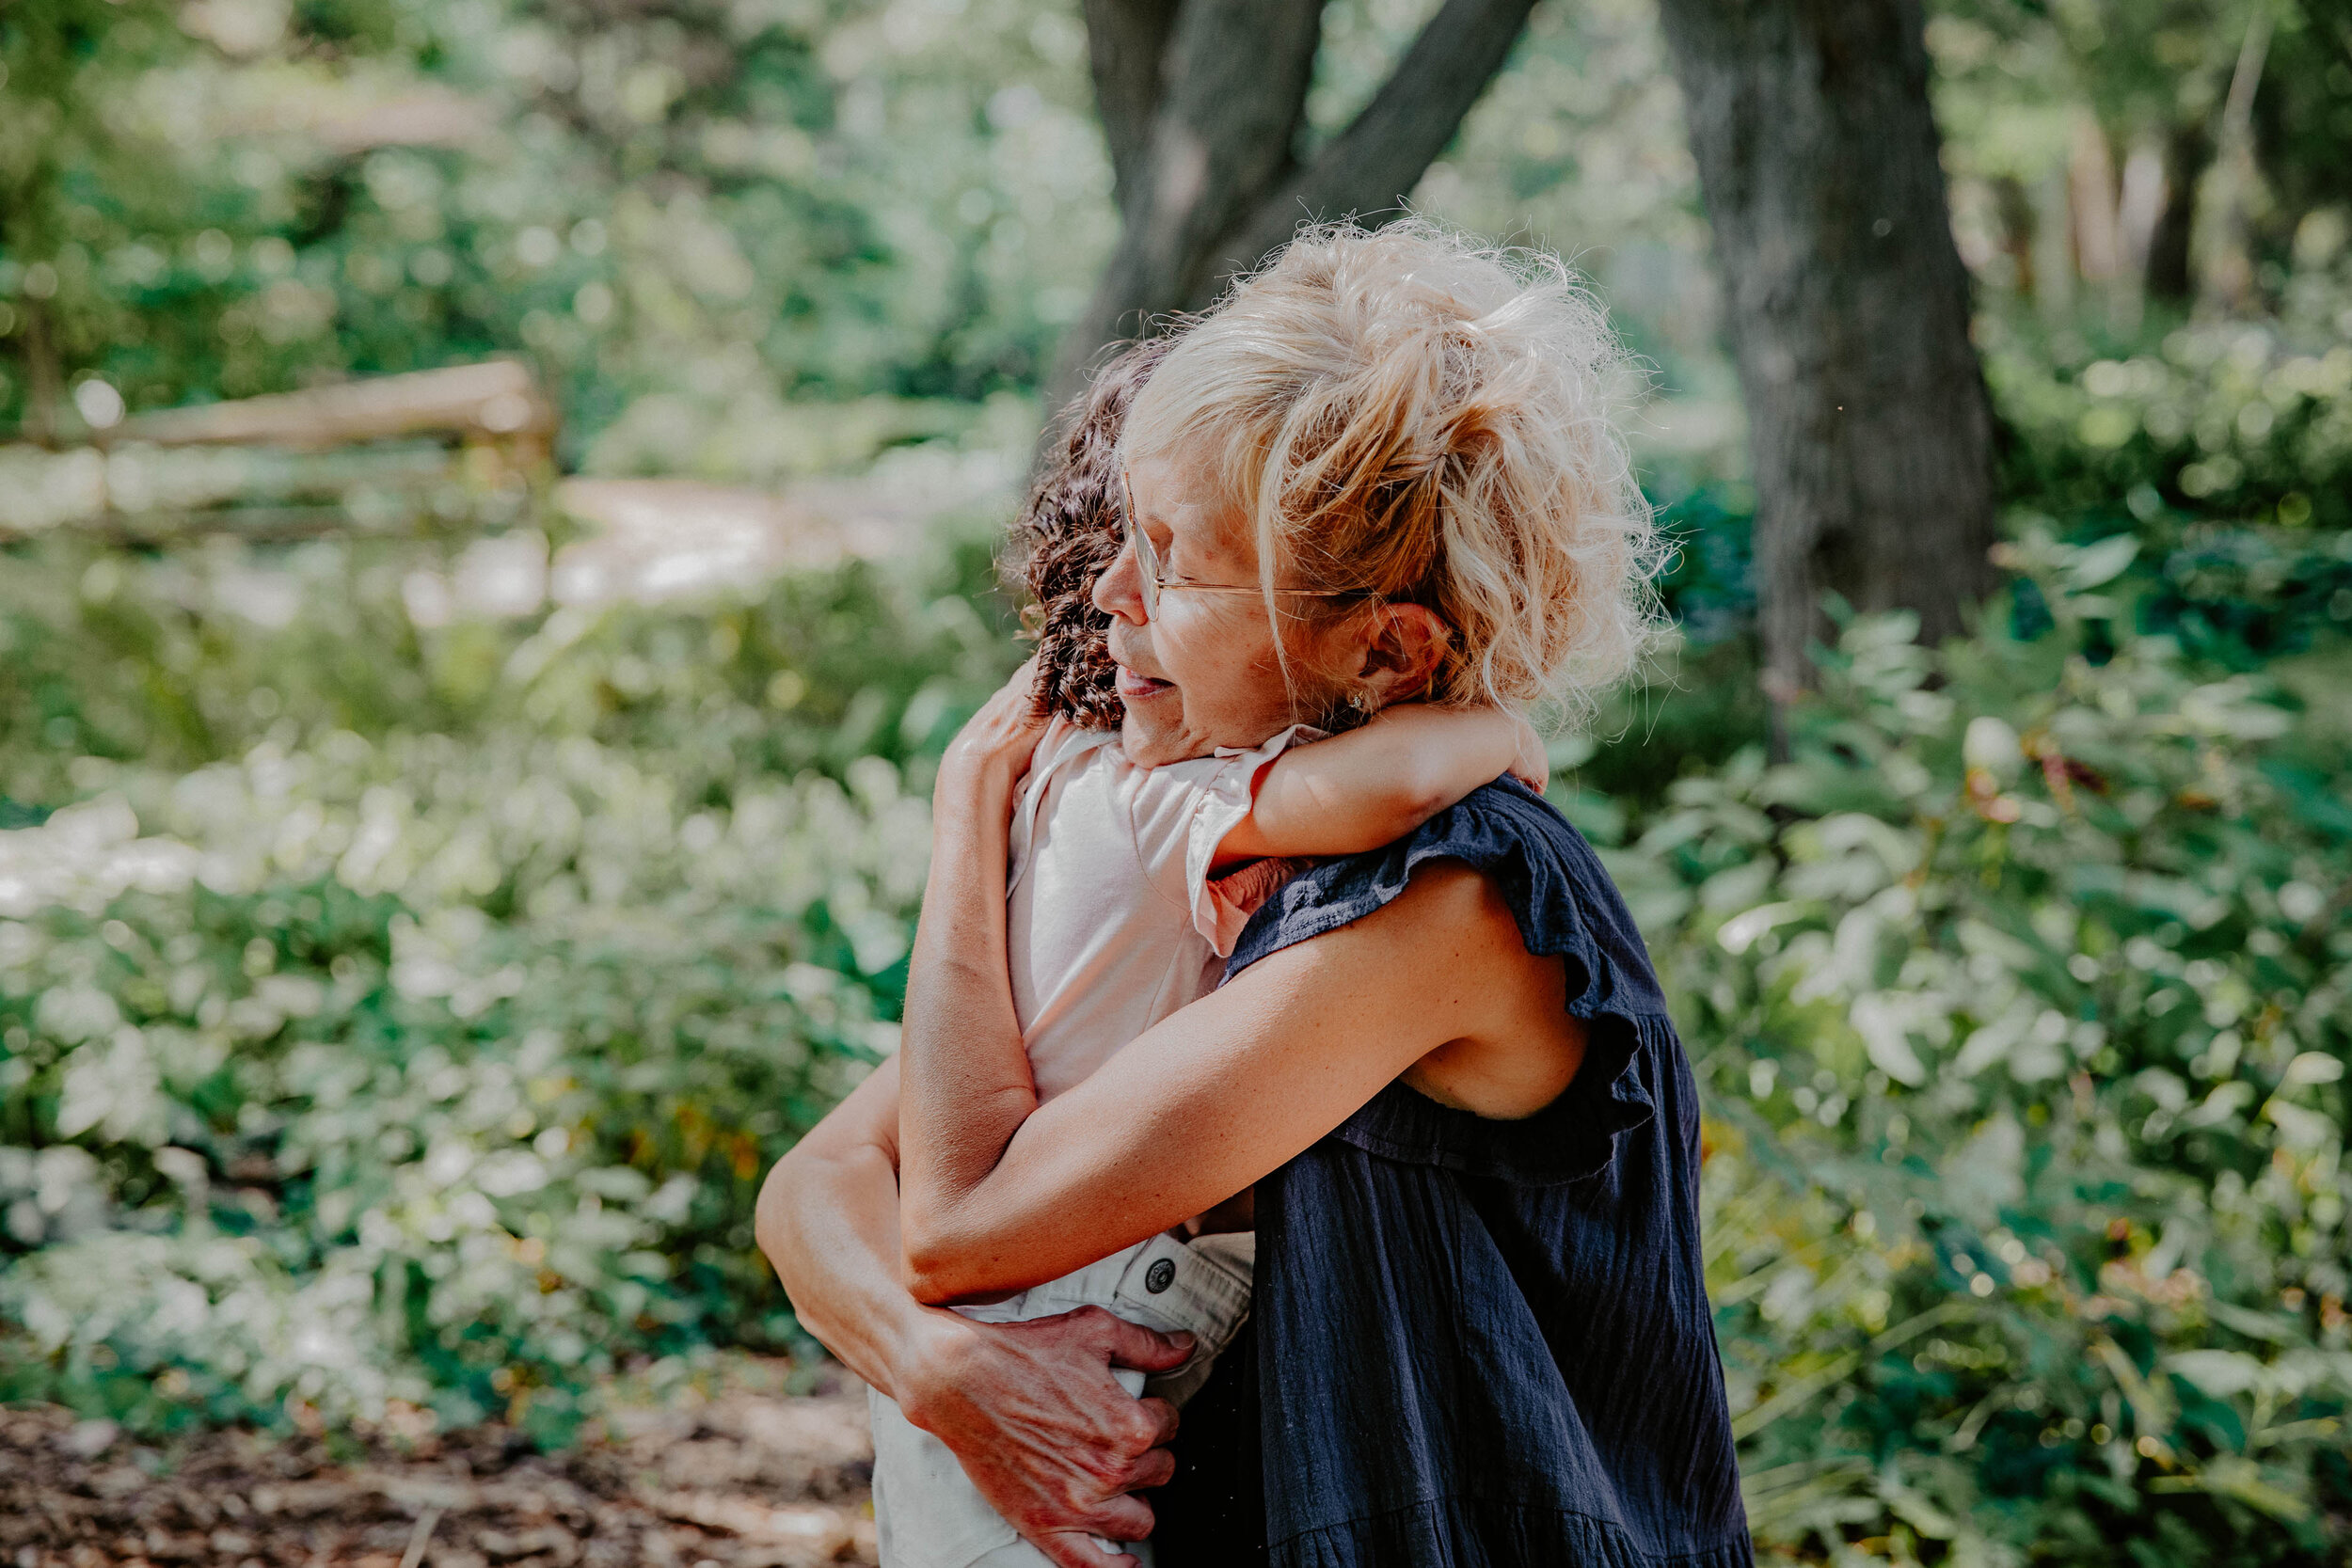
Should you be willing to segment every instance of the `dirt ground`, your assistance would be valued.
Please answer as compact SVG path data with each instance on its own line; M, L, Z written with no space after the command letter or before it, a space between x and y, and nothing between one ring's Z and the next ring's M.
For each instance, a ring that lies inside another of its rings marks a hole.
M807 1395L784 1395L780 1368L771 1373L611 1414L592 1439L566 1452L542 1456L514 1433L495 1426L403 1443L267 1437L248 1432L206 1432L151 1445L52 1406L0 1410L0 1568L101 1568L187 1564L245 1568L782 1568L876 1561L868 1485L872 1459L862 1388L835 1373Z

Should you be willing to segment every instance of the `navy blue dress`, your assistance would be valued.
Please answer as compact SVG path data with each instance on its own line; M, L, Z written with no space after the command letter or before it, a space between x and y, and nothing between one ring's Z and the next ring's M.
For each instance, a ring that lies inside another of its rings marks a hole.
M1560 956L1568 968L1568 1011L1590 1023L1586 1059L1567 1091L1534 1117L1502 1122L1443 1107L1399 1082L1257 1187L1258 1260L1253 1322L1266 1558L1277 1568L1746 1568L1752 1561L1721 1368L1703 1281L1698 1213L1699 1125L1696 1088L1641 939L1590 846L1546 801L1508 779L1484 788L1384 850L1317 865L1290 881L1241 934L1228 977L1270 954L1356 920L1398 895L1420 863L1453 858L1483 871L1509 902L1531 953Z

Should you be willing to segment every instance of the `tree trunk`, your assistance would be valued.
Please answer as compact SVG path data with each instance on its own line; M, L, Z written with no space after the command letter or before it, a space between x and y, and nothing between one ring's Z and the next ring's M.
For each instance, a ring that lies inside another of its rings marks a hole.
M1375 222L1392 213L1447 143L1519 35L1535 0L1449 0L1406 51L1391 76L1347 129L1304 165L1295 155L1321 30L1321 0L1085 0L1090 59L1123 224L1121 238L1084 312L1066 336L1047 393L1051 409L1068 402L1104 346L1144 330L1158 317L1209 305L1234 273L1252 267L1306 220L1354 215Z
M2221 114L2214 174L2206 192L2210 205L2199 246L2199 291L2201 305L2208 310L2235 313L2252 303L2255 273L2248 214L2263 181L2255 157L2252 105L2265 67L2274 24L2270 10L2259 7L2252 10Z
M2194 226L2196 190L2212 156L2211 137L2201 119L2176 123L2167 132L2163 154L2166 193L2163 209L2151 236L2144 284L2149 298L2185 307L2191 299L2195 285L2191 243Z
M1822 594L1835 591L1860 610L1914 610L1930 641L1963 630L1963 609L1992 588L1994 524L1993 420L1969 333L1968 282L1950 230L1918 0L1661 0L1662 23L1688 107L1690 130L1727 297L1730 331L1749 418L1757 501L1754 547L1768 688L1778 700L1807 684L1809 643L1823 633Z

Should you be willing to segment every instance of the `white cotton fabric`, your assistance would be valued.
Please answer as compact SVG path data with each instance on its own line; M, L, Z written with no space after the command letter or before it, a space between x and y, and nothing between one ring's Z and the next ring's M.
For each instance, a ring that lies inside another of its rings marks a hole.
M1088 731L1057 719L1041 738L1011 822L1008 946L1014 1002L1041 1104L1084 1081L1117 1050L1215 987L1232 945L1255 907L1210 879L1211 861L1223 839L1250 813L1258 775L1288 748L1321 732L1293 725L1255 749L1222 748L1211 756L1146 768L1128 761L1115 733Z
M1260 773L1290 746L1321 737L1323 731L1298 724L1257 746L1146 769L1128 762L1115 733L1090 732L1057 719L1041 737L1012 819L1008 873L1008 956L1015 1006L1041 1104L1082 1082L1125 1045L1215 987L1242 927L1290 869L1288 863L1261 863L1220 883L1209 878L1216 847L1250 812ZM1184 1240L1160 1235L1002 1302L957 1310L982 1322L1017 1323L1096 1306L1157 1330L1193 1332L1198 1342L1189 1361L1150 1389L1178 1404L1198 1388L1248 1314L1254 1236L1243 1233ZM943 1442L909 1423L895 1402L878 1391L869 1396L876 1454L873 1489L882 1568L1048 1568L1048 1560L993 1512ZM1115 1373L1131 1393L1144 1391L1142 1373ZM1104 1551L1131 1550L1150 1568L1149 1544L1119 1548L1098 1542Z
M1255 1237L1240 1234L1202 1236L1190 1243L1162 1235L1001 1303L961 1310L981 1322L1018 1323L1097 1305L1128 1321L1163 1333L1188 1332L1196 1336L1193 1354L1182 1367L1155 1378L1131 1369L1112 1369L1112 1376L1131 1394L1161 1397L1180 1405L1200 1387L1248 1316ZM895 1402L869 1388L869 1413L875 1458L872 1490L882 1568L1052 1568L1049 1560L989 1506L943 1441L910 1423ZM1149 1542L1115 1544L1095 1538L1104 1554L1130 1553L1146 1568L1154 1564Z

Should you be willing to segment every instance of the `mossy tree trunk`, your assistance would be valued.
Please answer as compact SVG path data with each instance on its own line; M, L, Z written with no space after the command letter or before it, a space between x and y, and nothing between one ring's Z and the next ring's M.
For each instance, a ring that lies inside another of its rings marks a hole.
M1749 417L1757 503L1755 551L1768 687L1781 700L1808 682L1807 645L1824 631L1823 594L1834 591L1860 610L1914 610L1930 641L1962 630L1963 610L1994 585L1988 551L1994 539L1994 421L1969 330L1969 285L1949 226L1918 0L1661 0L1662 24L1686 101L1691 136L1727 298L1729 329Z

